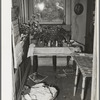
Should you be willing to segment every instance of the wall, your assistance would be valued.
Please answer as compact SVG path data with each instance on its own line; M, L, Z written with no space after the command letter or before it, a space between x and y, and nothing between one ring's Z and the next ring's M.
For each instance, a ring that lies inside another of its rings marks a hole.
M71 28L72 32L72 39L73 39L83 44L85 44L85 40L86 28L86 20L87 6L87 0L72 0L72 24ZM83 13L80 15L76 15L74 11L74 7L76 3L81 3L84 7Z
M66 24L69 25L71 24L71 8L70 10L71 6L71 0L65 0L66 6L65 13L66 11Z
M20 0L12 0L12 6L18 6L19 3L17 2Z
M29 13L29 9L28 11L29 7L29 5L28 7L29 3L28 0L24 0L25 8L25 23L29 22L28 21Z
M29 20L33 13L33 7L34 3L33 5L34 1L33 3L34 0L29 0Z
M19 15L19 4L18 0L12 0L12 4L11 13L11 20L13 21L17 19Z

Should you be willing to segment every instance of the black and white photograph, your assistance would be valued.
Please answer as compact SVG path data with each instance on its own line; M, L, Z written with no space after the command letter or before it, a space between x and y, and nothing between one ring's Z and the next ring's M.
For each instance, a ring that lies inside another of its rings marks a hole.
M11 65L7 67L11 68L11 80L7 81L8 83L11 82L11 100L98 100L98 87L98 83L99 71L98 60L99 56L98 49L99 42L98 41L99 37L98 36L98 0L11 0L10 10L11 14L10 18L11 18L10 28L11 30L9 36L6 36L6 38L10 36L10 44L11 56L8 58L11 58ZM4 58L7 59L6 55ZM8 47L6 45L5 49ZM7 75L6 73L3 75Z

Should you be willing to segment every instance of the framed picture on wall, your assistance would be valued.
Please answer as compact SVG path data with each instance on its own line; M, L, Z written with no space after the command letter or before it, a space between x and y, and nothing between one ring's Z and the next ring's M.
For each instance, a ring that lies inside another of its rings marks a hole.
M34 0L34 8L33 6L34 10L34 14L38 14L40 24L63 24L65 21L65 14L66 16L65 11L65 0Z
M79 15L82 14L82 13L84 9L83 5L81 3L77 3L74 8L74 10L75 14Z

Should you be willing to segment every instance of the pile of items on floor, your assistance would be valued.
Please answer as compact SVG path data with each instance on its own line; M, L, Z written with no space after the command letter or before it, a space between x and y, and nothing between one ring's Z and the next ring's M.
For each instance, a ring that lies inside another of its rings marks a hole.
M24 86L24 89L22 95L22 100L54 100L54 99L57 95L57 89L55 87L47 85L44 83L38 83L30 87L26 86Z

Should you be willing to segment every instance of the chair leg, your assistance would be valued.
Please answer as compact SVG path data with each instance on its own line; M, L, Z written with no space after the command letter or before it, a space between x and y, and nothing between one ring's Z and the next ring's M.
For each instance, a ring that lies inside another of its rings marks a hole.
M74 87L74 91L73 95L74 97L76 92L78 80L78 76L79 70L77 65L76 71L75 80Z
M84 97L85 85L86 77L83 77L82 88L81 99L82 100L84 99Z

